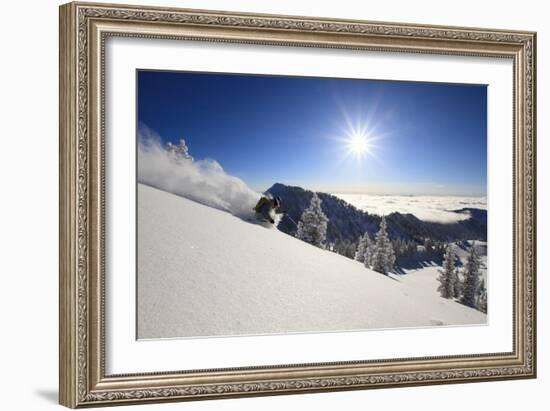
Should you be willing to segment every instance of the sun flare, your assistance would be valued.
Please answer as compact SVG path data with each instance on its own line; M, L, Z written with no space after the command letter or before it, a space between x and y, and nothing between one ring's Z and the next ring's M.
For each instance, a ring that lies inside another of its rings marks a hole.
M370 152L370 146L369 139L367 135L362 133L351 133L346 140L347 150L356 157L361 158Z
M351 116L344 112L344 121L340 128L340 134L334 137L337 146L341 154L340 161L352 163L359 167L363 167L364 164L370 163L370 159L380 161L378 154L381 149L381 143L387 133L385 130L380 130L380 125L372 123L369 119L369 115L365 114L365 118L354 120Z
M355 155L360 157L369 152L369 142L367 136L362 134L355 134L350 137L348 142L347 142L349 150Z

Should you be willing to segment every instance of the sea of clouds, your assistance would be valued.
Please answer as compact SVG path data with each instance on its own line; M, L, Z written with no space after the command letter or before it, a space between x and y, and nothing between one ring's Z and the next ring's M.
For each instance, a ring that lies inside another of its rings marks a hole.
M471 216L466 212L459 213L452 211L467 208L487 209L487 201L486 197L468 197L446 196L407 196L385 195L363 194L333 194L362 210L372 214L383 215L387 215L393 212L405 213L409 213L424 221L443 223L452 223L467 219Z
M261 195L248 187L245 182L238 178L227 174L219 163L212 159L204 159L195 161L177 157L164 148L160 136L145 125L141 125L138 129L138 182L152 186L209 206L225 211L242 218L247 218L252 215L252 210Z

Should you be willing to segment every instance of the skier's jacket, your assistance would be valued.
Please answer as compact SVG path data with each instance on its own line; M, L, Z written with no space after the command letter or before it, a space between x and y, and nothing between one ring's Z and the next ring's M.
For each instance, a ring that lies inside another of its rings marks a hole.
M266 220L274 224L274 220L272 214L272 213L279 214L283 213L279 206L275 207L272 200L264 196L258 201L258 202L254 208L255 212L260 215Z
M266 206L270 205L270 201L267 197L263 196L262 196L254 208L254 211L258 212L256 213L261 213L262 209Z

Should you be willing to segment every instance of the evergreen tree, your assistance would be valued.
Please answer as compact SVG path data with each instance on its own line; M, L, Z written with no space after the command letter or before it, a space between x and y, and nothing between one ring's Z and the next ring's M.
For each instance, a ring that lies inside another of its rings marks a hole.
M480 282L479 274L480 264L480 260L476 250L475 241L471 247L469 256L465 265L464 274L463 293L461 301L463 304L473 308L476 308L477 299Z
M487 290L486 288L485 281L482 277L480 284L478 292L476 305L478 309L479 310L485 313L487 313Z
M373 248L372 260L371 262L373 270L387 275L392 270L395 263L395 256L392 244L388 237L385 217L382 217L379 230L375 237L375 242Z
M413 241L407 241L406 244L405 256L410 259L411 258L415 257L415 256L417 253L417 246L415 242Z
M354 242L350 242L346 250L346 252L345 256L349 258L354 259L357 247L357 244Z
M394 251L396 259L398 259L403 255L402 248L402 243L400 239L399 238L391 241Z
M368 257L367 253L371 243L368 233L366 231L364 235L360 237L355 254L354 259L361 262L366 264L367 266L367 261L366 257Z
M455 266L455 261L456 257L453 249L452 244L448 244L444 255L443 270L440 270L440 276L437 278L440 283L438 290L443 298L451 299L459 296L456 293L457 289L457 285L458 279L457 270Z
M370 268L373 264L373 258L375 253L375 249L376 245L375 242L369 239L369 243L366 250L365 255L364 263L365 267Z
M441 259L443 259L446 252L447 246L445 243L441 242L435 242L434 249L433 247L433 252L436 258Z
M460 299L463 294L464 289L464 285L463 282L460 277L460 273L457 267L456 272L456 280L454 290L455 298Z
M297 233L296 237L311 244L321 248L325 248L326 235L328 219L321 209L321 199L314 192L309 207L304 211L298 224Z
M433 254L434 252L434 242L430 238L426 238L424 242L424 250L425 254L429 256Z
M193 161L193 157L189 154L188 148L186 144L184 139L180 139L179 143L178 144L174 144L170 142L166 143L166 150L173 154L177 159L185 159Z

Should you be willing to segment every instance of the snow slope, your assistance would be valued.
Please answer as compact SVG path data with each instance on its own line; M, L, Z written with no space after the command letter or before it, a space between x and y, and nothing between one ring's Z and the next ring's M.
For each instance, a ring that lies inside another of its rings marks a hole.
M405 281L405 277L387 277L367 269L361 264L334 253L319 249L276 230L246 222L228 213L139 183L138 188L138 274L137 278L138 338L157 338L305 332L486 323L486 314L441 298L431 284L436 284L432 274L428 288L425 281Z

